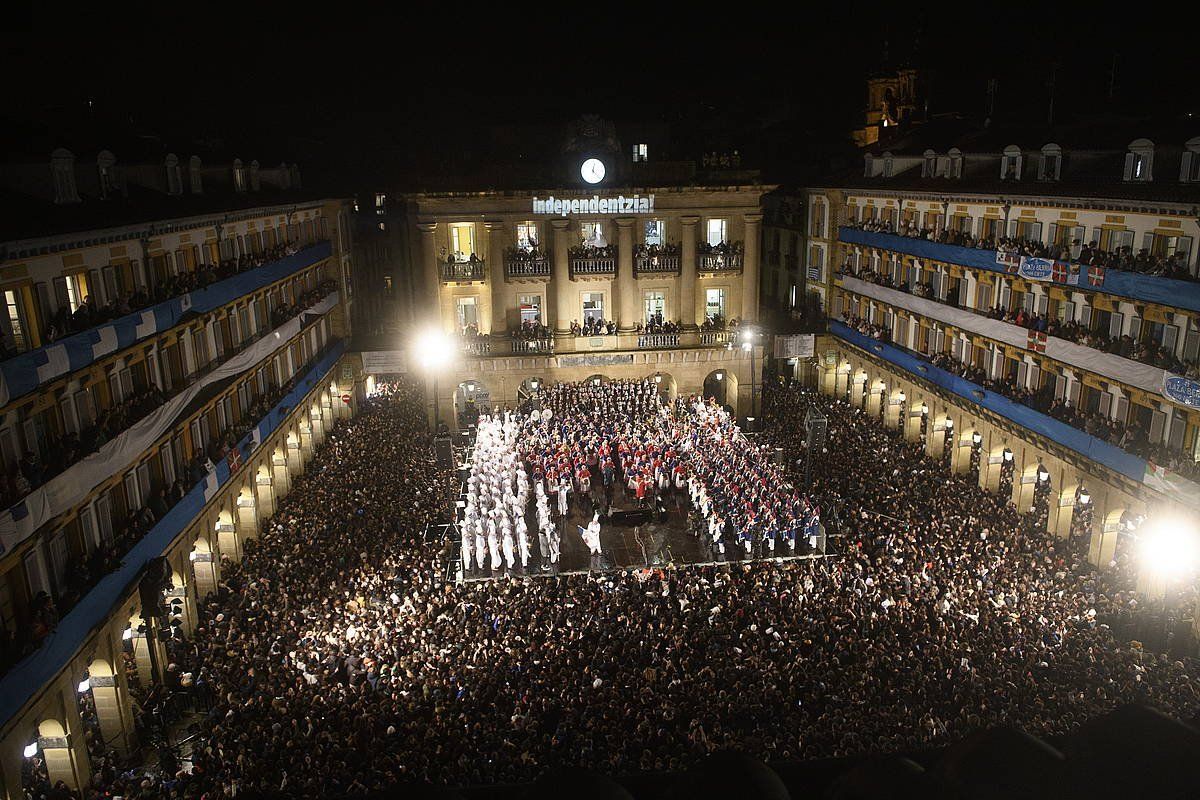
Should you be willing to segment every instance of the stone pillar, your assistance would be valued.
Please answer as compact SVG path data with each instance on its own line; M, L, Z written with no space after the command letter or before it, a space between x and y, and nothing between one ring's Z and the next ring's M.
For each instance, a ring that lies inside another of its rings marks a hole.
M438 255L434 235L438 224L434 222L417 223L417 227L421 234L421 292L424 300L418 300L418 306L424 306L425 310L418 315L418 320L425 325L440 327L440 277L438 269Z
M490 331L493 338L507 336L508 330L506 290L504 267L504 252L507 239L504 223L500 221L491 221L483 223L489 232L489 244L487 256L488 264L488 279L491 291L491 301L490 308L491 318Z
M271 472L272 468L265 463L256 471L255 480L256 493L259 509L263 518L267 519L274 515L275 509L275 502Z
M616 218L615 222L618 228L618 250L616 279L614 289L616 296L618 332L624 334L635 332L638 319L637 284L633 269L633 218Z
M758 213L745 214L744 252L742 298L742 322L758 320L760 283L759 268L759 234L762 215Z
M239 493L235 501L239 531L243 540L258 538L258 517L255 497L251 485L245 485Z
M681 218L682 226L681 251L681 271L679 309L682 330L690 332L698 328L696 302L697 268L696 261L696 226L699 221L699 216L686 216Z
M569 219L555 219L550 221L553 229L553 247L552 282L554 298L553 309L553 325L556 338L569 336L570 324L574 316L574 288L569 275L568 257L569 239Z

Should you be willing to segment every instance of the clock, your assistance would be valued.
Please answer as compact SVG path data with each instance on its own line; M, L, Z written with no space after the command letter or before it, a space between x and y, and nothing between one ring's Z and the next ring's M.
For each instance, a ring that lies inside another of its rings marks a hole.
M605 166L603 162L596 158L589 158L582 163L581 168L581 175L584 181L590 184L596 184L603 180L605 176Z

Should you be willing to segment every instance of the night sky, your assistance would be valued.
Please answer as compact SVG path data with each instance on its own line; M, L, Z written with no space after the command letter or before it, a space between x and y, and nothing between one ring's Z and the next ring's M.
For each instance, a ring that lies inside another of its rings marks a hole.
M1123 115L1177 116L1200 112L1196 77L1200 60L1173 30L1146 28L1095 13L1035 7L975 18L956 10L924 10L892 4L878 14L858 4L819 9L686 30L673 18L628 17L621 6L598 6L594 18L562 21L556 31L536 26L553 14L506 15L507 28L486 20L425 19L402 9L353 26L325 13L297 32L294 19L246 18L231 28L212 28L208 8L184 18L174 16L101 35L83 19L67 33L48 21L32 21L27 34L9 36L3 56L8 77L4 143L10 157L64 133L78 141L114 139L114 133L157 136L178 150L196 141L211 149L253 152L265 162L298 159L312 182L343 192L376 173L398 184L451 149L488 147L482 124L559 125L586 112L617 121L668 122L681 150L697 154L711 143L736 145L769 174L815 171L846 148L846 132L861 123L868 72L912 64L930 71L930 111L982 117L988 79L997 79L996 118L1046 120L1050 75L1054 75L1056 120ZM467 28L467 40L449 35Z

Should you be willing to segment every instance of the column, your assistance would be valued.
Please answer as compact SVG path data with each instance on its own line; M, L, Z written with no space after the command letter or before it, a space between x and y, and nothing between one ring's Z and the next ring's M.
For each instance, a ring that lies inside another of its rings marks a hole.
M489 232L489 243L487 255L488 267L488 279L491 291L491 337L507 336L508 330L506 288L504 269L504 252L507 239L504 224L500 221L491 221L483 223Z
M637 284L633 269L633 218L618 218L614 220L618 228L618 251L616 280L614 286L616 297L618 332L623 334L634 333L638 319Z
M271 467L264 463L256 470L255 481L256 494L259 508L264 519L273 516L275 509L271 472Z
M418 316L425 325L440 326L440 278L438 270L436 242L434 236L437 226L435 222L417 223L417 227L421 234L421 256L422 292L425 298L425 311Z
M249 484L241 489L236 499L236 504L238 524L242 539L245 540L257 538L258 528L258 518L255 498L253 489Z
M757 213L745 214L744 253L742 295L742 322L758 320L760 282L758 257L759 253L759 232L762 215Z
M696 226L699 221L699 216L686 216L681 218L682 225L681 252L681 270L679 312L683 331L693 331L698 328L696 306L697 269L696 264Z
M553 309L553 324L556 337L563 338L569 335L571 321L579 313L574 310L574 288L570 279L568 261L569 235L569 219L555 219L550 222L553 230L553 250L552 281L554 298Z

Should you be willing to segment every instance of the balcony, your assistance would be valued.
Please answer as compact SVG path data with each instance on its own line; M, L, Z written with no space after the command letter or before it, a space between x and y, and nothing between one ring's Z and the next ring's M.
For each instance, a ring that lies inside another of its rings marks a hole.
M660 334L643 334L638 336L637 341L637 347L640 349L668 349L680 347L680 333L662 333Z
M550 259L547 255L516 250L505 253L505 277L514 279L544 277L551 276L551 264Z
M571 276L604 275L616 275L616 256L610 256L595 257L580 255L569 255L568 262Z
M697 254L697 271L704 273L729 273L743 271L744 253L740 242L730 243L726 250L720 251L715 249Z
M450 260L440 265L441 281L448 283L483 281L486 276L486 261L475 259L477 260L459 261Z
M1200 283L1112 269L1092 268L1080 264L1078 277L1074 283L1069 283L1071 291L1096 292L1155 303L1172 308L1200 311ZM1019 266L1008 266L997 261L997 251L936 242L924 239L842 226L839 230L838 238L840 242L885 250L924 259L1006 274L1017 273ZM1047 283L1056 283L1051 280L1042 279Z
M731 331L701 331L699 335L699 341L702 346L723 346L728 344L734 340L735 333Z
M167 331L178 324L185 314L201 314L210 312L313 266L330 257L333 249L328 241L318 243L272 262L253 267L134 312L54 341L37 349L14 356L0 363L0 401L10 402L32 392L41 385L88 366L100 358Z
M525 339L514 339L510 341L510 348L512 353L520 355L533 354L548 354L554 352L554 339L546 336L545 338Z
M477 336L472 338L464 338L461 343L461 347L464 354L475 356L483 356L491 354L491 341L489 337L485 336Z
M681 270L681 258L677 253L668 255L640 255L635 260L635 270L637 275L650 274L679 274Z

